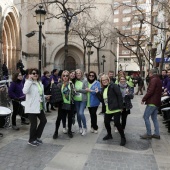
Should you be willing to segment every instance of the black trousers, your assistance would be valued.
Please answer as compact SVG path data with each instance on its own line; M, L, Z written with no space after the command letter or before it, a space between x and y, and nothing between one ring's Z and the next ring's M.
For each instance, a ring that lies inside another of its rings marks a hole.
M89 113L90 113L91 121L91 129L92 127L95 131L96 130L98 129L97 120L97 116L96 111L97 113L98 106L96 107L88 107Z
M72 112L73 114L72 110L66 110L62 109L62 103L59 103L58 106L58 114L56 122L56 126L55 133L58 133L58 130L60 125L61 119L63 122L63 128L67 127L66 126L66 118L68 115L68 131L71 132L72 124L72 119L73 115Z
M49 111L49 104L51 103L47 102L46 105L47 111Z
M110 123L113 116L114 116L114 123L118 130L119 133L122 139L123 138L125 137L123 129L121 123L120 125L120 120L121 112L116 112L118 113L106 114L105 114L104 118L104 122L108 135L111 135L111 127Z
M25 118L22 117L23 113L24 115L24 110L20 102L21 101L18 101L12 100L13 107L12 120L12 125L15 126L16 126L16 116L19 115L21 116L21 121L25 121Z
M29 142L35 141L37 138L41 138L42 133L47 122L47 120L45 116L43 109L40 114L33 114L29 113L28 116L29 119L31 124L30 127L30 135ZM37 117L40 121L40 122L38 126L37 125Z
M130 110L127 110L124 108L121 115L121 124L123 129L125 129L126 125L127 119L128 114L130 114Z

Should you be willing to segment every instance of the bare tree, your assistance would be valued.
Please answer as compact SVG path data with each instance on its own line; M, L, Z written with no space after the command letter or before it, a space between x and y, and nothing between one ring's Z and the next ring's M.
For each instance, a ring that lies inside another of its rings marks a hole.
M141 70L141 60L139 55L138 57L136 52L138 51L138 53L140 48L140 54L142 50L142 54L145 56L146 60L150 62L145 51L144 50L140 45L142 44L146 46L149 41L151 41L154 45L154 37L156 37L156 36L153 32L153 30L158 30L158 32L170 32L169 26L167 26L167 23L170 23L169 15L170 13L170 1L168 0L151 0L150 9L148 12L145 11L138 0L134 0L130 3L117 3L115 9L122 8L129 8L133 9L133 14L135 15L136 13L142 16L144 16L143 21L142 19L143 24L148 24L148 25L150 28L150 34L145 34L145 41L142 42L140 39L143 39L141 35L140 34L143 26L140 23L140 27L139 27L136 35L131 34L131 36L128 36L128 40L131 39L130 43L127 43L127 41L124 45L121 40L122 40L122 37L127 38L127 32L122 33L121 30L117 30L120 41L124 47L131 51L133 54L137 56L138 61ZM161 51L161 58L160 71L162 70L163 66L164 58L167 47L170 40L170 38L166 38L166 35L163 36L165 36L165 40L164 41L161 45L162 46ZM159 12L158 16L159 20L155 22L154 20L154 16L153 13L155 12ZM131 47L133 47L135 45L136 47L136 51L135 54ZM135 35L136 37L137 37L135 42L132 40ZM161 42L156 42L156 44L159 44ZM156 58L152 58L154 63L154 59Z
M41 0L41 3L37 4L36 6L41 4L42 5L46 8L47 12L47 19L60 19L60 18L64 20L65 24L65 43L64 47L65 55L65 60L67 59L68 55L68 38L70 30L70 26L73 20L77 17L82 13L88 13L88 10L92 8L94 8L93 3L94 0L90 0L82 1L84 0L79 0L79 2L77 2L73 3L68 0ZM65 64L67 62L64 62L64 68L66 67Z
M84 70L85 68L85 63L86 49L87 43L90 43L97 51L97 63L98 73L100 73L100 69L99 54L100 49L104 48L105 47L107 42L110 37L110 30L106 28L106 22L104 21L98 21L98 20L93 18L92 20L91 18L91 23L89 19L87 23L86 20L80 20L79 24L78 24L73 28L73 32L75 32L80 38L83 42L84 52Z

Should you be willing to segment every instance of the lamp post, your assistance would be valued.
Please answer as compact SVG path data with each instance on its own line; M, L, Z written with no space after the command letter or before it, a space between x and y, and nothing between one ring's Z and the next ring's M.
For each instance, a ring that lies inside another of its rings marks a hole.
M36 21L39 26L39 65L40 77L41 75L41 69L42 63L41 62L42 58L41 54L42 56L42 48L41 50L42 46L42 25L44 24L46 12L43 8L43 6L39 6L39 7L40 8L35 11L36 15Z
M92 46L90 42L87 42L87 48L88 62L88 74L90 70L90 60L91 50Z
M1 39L0 40L0 81L2 78L2 45L3 43Z
M105 57L103 54L102 59L103 71L104 74L104 63L106 62Z
M150 62L151 56L152 44L150 41L147 45L147 46L149 53L149 71L150 69Z

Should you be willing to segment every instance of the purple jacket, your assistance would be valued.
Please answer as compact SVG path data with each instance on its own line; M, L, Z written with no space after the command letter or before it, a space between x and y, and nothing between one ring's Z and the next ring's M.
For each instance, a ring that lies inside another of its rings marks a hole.
M45 77L47 76L42 76L41 79L42 83L44 86L44 88L48 87L48 85L49 85L51 81L50 82L50 78Z
M51 75L50 78L50 82L51 82L53 78L55 84L58 84L58 78L61 78L59 76Z
M167 88L168 82L170 79L169 80L168 76L164 76L166 77L163 77L162 82L162 86L164 89Z
M11 82L8 92L9 97L12 99L24 100L25 98L25 94L23 94L22 89L23 89L23 85L22 81L18 81L16 82Z

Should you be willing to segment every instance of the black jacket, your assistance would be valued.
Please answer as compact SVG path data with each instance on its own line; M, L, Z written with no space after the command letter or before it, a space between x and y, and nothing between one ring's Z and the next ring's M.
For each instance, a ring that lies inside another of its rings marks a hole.
M111 84L113 83L109 84L107 96L108 96L108 107L110 111L119 109L123 109L123 100L121 92L119 88L116 84ZM103 98L103 94L104 88L101 92L102 93L98 92L97 95L97 96L101 102L104 102Z

